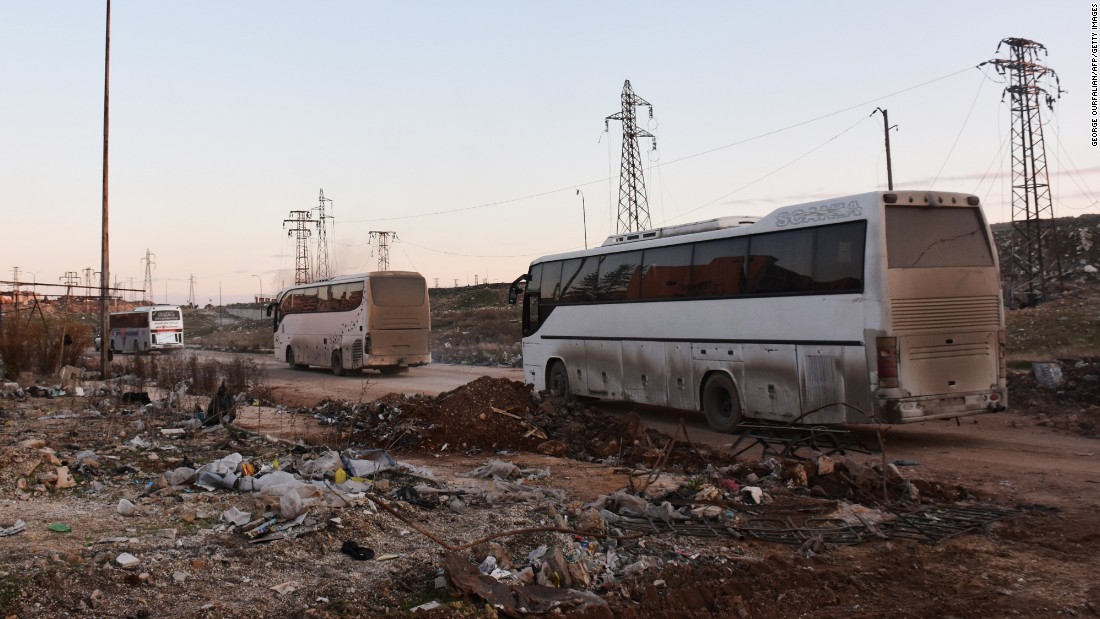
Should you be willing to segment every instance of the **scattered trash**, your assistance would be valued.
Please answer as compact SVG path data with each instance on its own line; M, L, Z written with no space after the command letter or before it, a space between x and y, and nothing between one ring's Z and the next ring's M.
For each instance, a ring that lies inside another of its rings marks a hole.
M607 602L594 593L567 588L559 588L533 584L504 584L489 576L479 572L477 567L453 553L448 553L445 559L445 574L449 582L465 595L475 595L508 616L516 617L529 614L566 613L575 610L583 612L601 612L611 616Z
M13 525L5 528L0 528L0 537L5 537L24 532L26 525L25 521L20 519L15 521Z
M57 522L53 522L46 526L49 531L61 533L68 533L72 532L72 527L63 523Z
M237 526L246 526L251 520L251 514L248 512L244 512L235 507L231 507L221 513L221 520Z
M348 555L354 560L363 561L370 560L375 558L375 553L373 549L361 546L355 541L349 540L344 542L341 548L341 552Z
M287 581L282 583L271 586L270 589L280 594L285 595L294 592L300 588L300 584L294 581Z
M434 601L427 602L411 608L408 610L411 612L425 611L429 610L433 610L442 606L442 604L438 601L432 600Z
M1049 390L1056 390L1060 388L1064 385L1064 377L1061 362L1053 361L1055 362L1032 362L1032 369L1037 382L1043 387Z

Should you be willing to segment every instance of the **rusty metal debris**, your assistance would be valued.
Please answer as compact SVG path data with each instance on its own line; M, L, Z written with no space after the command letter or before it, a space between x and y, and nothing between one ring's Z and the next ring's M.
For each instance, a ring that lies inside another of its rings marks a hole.
M843 519L826 517L808 518L798 525L790 518L758 518L747 520L744 524L735 526L695 519L679 521L667 521L648 518L624 518L616 524L623 529L654 534L671 533L681 536L696 537L715 537L724 536L739 539L747 538L796 545L817 541L827 545L855 545L871 539L892 538L912 539L934 544L967 532L982 529L994 522L1022 514L1018 511L991 507L955 507L933 506L920 509L874 525L868 523L852 524Z
M792 459L807 459L797 454L799 449L806 448L824 455L843 454L854 452L870 454L881 450L877 447L865 445L852 431L820 426L803 426L788 424L742 423L735 430L739 435L732 448L735 457L758 445L763 448L763 456L774 455L778 457Z
M896 519L878 524L881 531L889 537L913 539L933 544L946 540L966 532L983 529L994 522L1021 514L1021 511L991 507L942 507L930 506L906 514L900 515Z

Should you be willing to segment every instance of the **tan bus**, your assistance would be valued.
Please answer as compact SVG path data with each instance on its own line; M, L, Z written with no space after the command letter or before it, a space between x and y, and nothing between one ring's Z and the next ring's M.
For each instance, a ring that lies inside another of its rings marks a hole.
M350 370L375 369L387 375L430 363L430 330L429 297L425 279L419 273L400 271L378 271L369 273L334 277L327 280L293 286L281 292L267 311L273 317L275 358L299 369L309 366L330 367L338 377Z

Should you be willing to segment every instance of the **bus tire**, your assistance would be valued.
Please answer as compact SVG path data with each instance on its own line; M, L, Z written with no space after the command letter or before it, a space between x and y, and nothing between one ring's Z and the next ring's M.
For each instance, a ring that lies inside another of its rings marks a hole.
M569 379L565 364L559 361L553 361L547 375L547 390L553 395L561 397L567 401L573 401L574 397L569 385Z
M743 419L743 414L738 391L732 379L724 373L717 373L707 378L702 391L702 408L709 426L713 429L720 432L732 432Z
M331 365L333 374L338 377L344 376L346 373L342 363L342 356L339 350L332 353Z
M286 351L286 359L288 364L292 369L299 370L305 369L307 365L296 363L295 356L292 348L288 347Z

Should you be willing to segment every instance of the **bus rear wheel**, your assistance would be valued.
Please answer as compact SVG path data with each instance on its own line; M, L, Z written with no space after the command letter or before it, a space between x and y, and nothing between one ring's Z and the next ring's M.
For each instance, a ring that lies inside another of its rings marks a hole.
M715 374L708 379L704 385L702 395L702 407L708 423L714 430L721 432L732 432L737 425L744 419L737 389L730 377L725 374Z
M554 361L551 366L548 374L547 385L547 389L551 394L562 398L567 401L572 401L574 398L569 385L568 373L564 364L559 361Z
M306 365L302 364L296 362L294 352L292 348L288 346L286 353L286 359L288 364L292 369L301 370L306 368Z
M334 375L339 377L345 375L345 370L342 363L342 356L340 351L334 351L332 355L331 364L332 370Z

